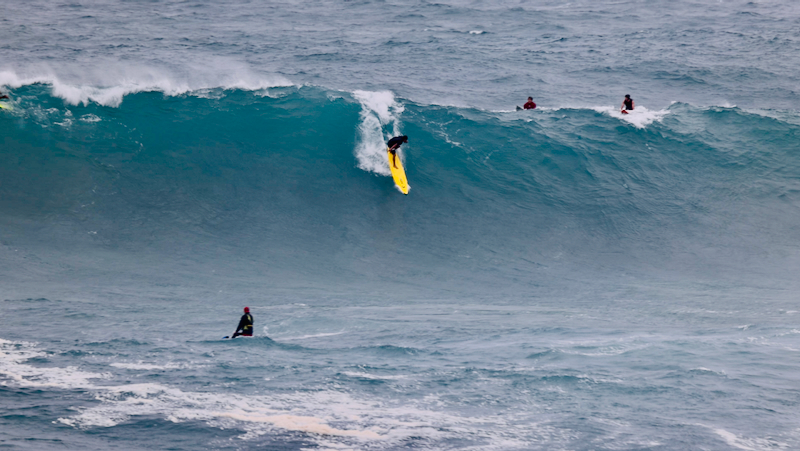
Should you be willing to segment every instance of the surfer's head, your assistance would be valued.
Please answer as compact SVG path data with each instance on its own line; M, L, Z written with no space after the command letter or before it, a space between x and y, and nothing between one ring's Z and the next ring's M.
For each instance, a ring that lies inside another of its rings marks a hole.
M626 94L625 97L626 99L630 99L630 95L628 94Z
M250 311L249 307L244 307L244 313L249 313Z
M408 141L408 136L404 135L402 137L402 141L403 143L407 143Z
M526 100L531 101L533 100L532 97L527 97L529 98Z

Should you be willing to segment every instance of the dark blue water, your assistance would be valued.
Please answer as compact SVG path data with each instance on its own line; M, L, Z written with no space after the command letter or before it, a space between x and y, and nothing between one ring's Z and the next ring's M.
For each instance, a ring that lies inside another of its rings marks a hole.
M800 237L800 119L796 107L798 11L790 2L555 2L407 2L297 4L174 2L25 3L2 7L0 82L12 99L0 113L0 444L11 449L493 449L714 449L792 449L799 446L800 328L797 299ZM410 136L401 153L412 191L400 195L389 175L383 142L398 133ZM256 318L256 337L227 340L246 305ZM627 117L616 110L627 92L638 106ZM535 111L513 111L530 94L540 106Z

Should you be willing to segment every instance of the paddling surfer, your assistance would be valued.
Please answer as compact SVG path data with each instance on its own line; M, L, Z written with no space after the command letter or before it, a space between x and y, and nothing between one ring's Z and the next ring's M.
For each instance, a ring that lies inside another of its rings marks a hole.
M408 138L405 134L401 136L394 137L389 140L387 144L388 150L392 155L392 164L394 168L399 169L396 163L396 152L400 147L403 143L408 143Z

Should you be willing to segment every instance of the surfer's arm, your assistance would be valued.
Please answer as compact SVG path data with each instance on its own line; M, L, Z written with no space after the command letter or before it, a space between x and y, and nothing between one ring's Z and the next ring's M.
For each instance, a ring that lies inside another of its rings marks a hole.
M236 334L241 334L243 331L246 324L245 323L245 317L241 318L236 330Z

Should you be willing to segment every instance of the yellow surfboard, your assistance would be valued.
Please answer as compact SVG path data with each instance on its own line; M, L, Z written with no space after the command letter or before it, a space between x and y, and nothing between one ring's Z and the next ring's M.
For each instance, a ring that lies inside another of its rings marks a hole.
M0 102L0 109L14 110L11 104L4 102Z
M396 185L403 193L403 194L407 195L409 191L409 187L404 169L401 160L399 156L396 157L394 161L396 162L397 166L396 168L393 163L392 153L387 148L387 152L388 156L389 164L394 181Z

